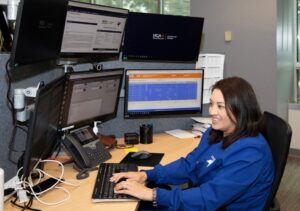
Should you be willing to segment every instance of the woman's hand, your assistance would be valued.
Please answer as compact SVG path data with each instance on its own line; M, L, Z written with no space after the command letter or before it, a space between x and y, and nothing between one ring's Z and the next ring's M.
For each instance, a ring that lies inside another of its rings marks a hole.
M147 177L146 173L142 171L140 172L125 172L117 173L113 174L113 175L110 179L111 182L117 183L120 179L124 178L128 181L135 181L139 183L144 183L146 181Z
M130 195L143 200L148 201L152 201L153 199L153 190L149 188L148 189L145 185L133 180L126 180L128 181L123 181L119 183L117 183L114 189L114 192L117 194L125 194Z

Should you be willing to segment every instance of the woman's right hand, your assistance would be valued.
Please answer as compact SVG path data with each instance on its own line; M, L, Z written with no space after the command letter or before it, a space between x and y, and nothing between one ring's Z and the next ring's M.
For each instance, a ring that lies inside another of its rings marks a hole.
M141 171L139 172L128 172L114 173L112 177L110 179L111 182L117 183L119 180L123 178L129 181L135 181L139 183L143 183L145 182L147 178L147 174L145 172Z

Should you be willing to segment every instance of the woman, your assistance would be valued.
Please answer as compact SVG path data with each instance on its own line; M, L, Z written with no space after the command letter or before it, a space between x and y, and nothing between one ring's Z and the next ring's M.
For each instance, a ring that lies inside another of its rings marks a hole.
M154 206L165 208L169 210L213 210L221 209L232 210L253 210L257 211L263 209L272 184L274 173L274 166L270 149L266 140L259 131L262 115L255 94L250 84L242 78L236 77L231 77L218 81L212 88L212 92L210 100L209 111L212 121L212 126L203 135L200 143L193 151L188 154L186 158L181 158L165 166L157 165L153 169L140 172L135 172L119 173L112 176L111 181L116 182L122 178L127 178L127 180L117 184L115 188L115 193L131 195L146 201L152 201ZM178 187L168 190L160 188L149 188L144 185L145 181L160 184L166 184L177 185L192 182L193 187L185 190Z

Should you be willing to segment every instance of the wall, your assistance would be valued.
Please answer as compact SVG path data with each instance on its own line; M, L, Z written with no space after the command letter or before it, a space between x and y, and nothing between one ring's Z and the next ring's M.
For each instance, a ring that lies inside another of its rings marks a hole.
M139 124L152 123L154 128L153 127L155 133L161 132L168 130L181 128L182 129L189 129L193 122L190 117L178 118L165 118L124 120L123 115L123 98L121 98L119 104L117 118L116 118L101 125L99 129L102 134L113 134L121 138L125 132L139 132ZM12 120L11 113L7 106L6 96L7 88L7 84L5 70L5 65L10 55L8 54L0 54L0 110L1 114L0 123L0 167L5 170L5 180L7 180L15 174L17 169L15 165L8 160L8 147L10 140L13 126L12 125ZM51 68L46 64L43 65L31 66L17 70L11 72L13 77L12 92L14 88L26 88L30 86L36 86L38 82L42 80L46 83L63 74L62 68ZM102 63L104 69L115 68L121 67L126 69L133 68L153 68L157 69L170 68L194 68L196 64L160 63L145 63L131 62L114 61L110 62L106 62ZM20 151L24 149L26 138L26 134L22 130L18 130L15 143L16 148ZM87 70L91 68L91 65L84 64L86 65L78 65L73 69L76 71L83 70ZM21 152L15 152L12 157L15 161L21 154ZM203 113L207 115L207 106Z
M281 1L267 0L263 1L257 0L252 1L242 0L191 0L191 16L197 16L204 17L204 37L202 42L201 51L205 53L223 53L226 55L225 60L225 69L224 73L225 77L235 75L243 77L253 85L262 109L275 113L287 120L287 107L292 95L293 76L293 58L291 52L292 40L290 31L292 26L291 19L292 16L291 7L286 5L292 4L292 1ZM232 42L224 42L224 31L232 31ZM284 35L283 39L277 39L277 32ZM285 50L277 50L281 46ZM279 25L283 25L279 32Z

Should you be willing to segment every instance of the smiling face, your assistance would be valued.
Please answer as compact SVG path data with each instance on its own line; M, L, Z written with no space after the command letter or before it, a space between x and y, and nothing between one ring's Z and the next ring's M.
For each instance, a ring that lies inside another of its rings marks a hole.
M232 112L227 112L227 111L224 98L222 92L218 89L214 89L211 96L210 100L209 111L210 116L211 114L212 122L212 127L213 129L223 131L224 135L224 137L232 133L235 129L236 125L236 121L235 117L230 113ZM230 114L231 118L229 116Z

